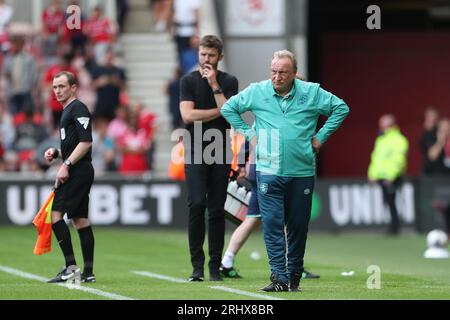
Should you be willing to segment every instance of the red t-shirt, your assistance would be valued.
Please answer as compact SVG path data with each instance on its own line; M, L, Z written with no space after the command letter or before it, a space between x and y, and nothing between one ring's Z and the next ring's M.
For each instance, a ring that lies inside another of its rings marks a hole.
M64 12L62 11L56 11L52 8L48 8L43 11L42 18L43 24L47 27L48 33L53 34L58 33L60 26L63 24L64 20Z
M145 130L146 132L147 137L150 142L153 138L154 132L154 123L156 118L155 114L154 114L150 112L141 112L141 114L139 118L139 127Z
M87 33L93 42L94 44L102 42L108 42L112 41L113 32L110 22L107 18L102 18L100 19L89 19L86 24L86 29Z
M149 169L147 159L147 154L143 153L123 152L122 157L122 161L119 167L119 172L123 174L134 174L143 173ZM119 146L125 146L131 149L136 149L147 148L149 143L147 133L144 129L139 129L136 131L128 129L118 142Z

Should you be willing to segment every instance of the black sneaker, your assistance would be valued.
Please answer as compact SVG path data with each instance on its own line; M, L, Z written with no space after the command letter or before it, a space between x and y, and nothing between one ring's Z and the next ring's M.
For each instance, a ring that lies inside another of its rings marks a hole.
M289 284L289 291L294 292L301 292L301 289L299 285L300 283L300 278L301 278L299 273L293 273L292 275L291 273Z
M204 281L204 276L203 272L199 271L194 271L190 277L189 277L188 281L193 282L200 282Z
M320 278L320 275L309 272L307 270L304 270L303 274L302 272L302 279L316 279Z
M96 278L94 274L86 274L82 273L81 276L81 282L84 283L94 283L96 282Z
M53 278L47 281L49 283L56 283L65 282L68 280L75 278L77 272L79 275L80 269L76 266L73 265L68 267L63 267L61 271Z
M242 278L238 273L236 269L233 267L229 268L225 268L222 264L219 269L222 276L226 278Z
M212 281L223 281L221 274L219 271L212 271L214 272L210 272L209 280Z
M285 282L278 281L278 277L274 274L272 274L270 278L271 279L271 283L267 286L261 289L262 291L269 292L287 292L289 291L289 287L288 284L284 283Z

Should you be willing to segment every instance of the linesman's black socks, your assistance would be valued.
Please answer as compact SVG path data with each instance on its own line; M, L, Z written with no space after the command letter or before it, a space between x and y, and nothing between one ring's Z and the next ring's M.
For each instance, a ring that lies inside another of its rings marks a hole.
M51 225L52 226L53 231L57 239L61 249L64 255L66 266L67 267L71 265L76 265L71 238L70 232L64 220L61 220Z
M79 235L80 239L83 257L84 262L84 266L83 273L86 274L92 274L93 272L94 245L94 237L92 227L88 226L89 227L82 228L78 230Z

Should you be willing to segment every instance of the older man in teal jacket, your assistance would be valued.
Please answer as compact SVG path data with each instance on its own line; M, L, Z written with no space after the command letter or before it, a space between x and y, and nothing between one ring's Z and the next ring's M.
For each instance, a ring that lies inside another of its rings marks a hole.
M294 54L285 49L274 53L271 63L271 79L252 84L241 92L229 99L221 109L221 113L230 124L249 139L257 141L257 158L256 162L258 193L264 233L264 237L271 270L271 283L261 290L268 292L279 291L300 291L299 283L303 269L303 263L315 177L316 165L315 157L321 146L341 124L350 110L344 101L321 88L319 84L306 82L296 78L297 64ZM253 129L241 119L241 114L249 110L255 115L255 128ZM320 115L329 117L322 128L316 133L317 122ZM285 226L287 235L285 238Z

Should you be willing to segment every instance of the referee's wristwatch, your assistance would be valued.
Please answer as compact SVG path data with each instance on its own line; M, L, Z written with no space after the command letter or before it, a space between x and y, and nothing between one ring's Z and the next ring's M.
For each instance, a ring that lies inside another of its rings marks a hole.
M72 165L72 162L68 159L67 158L64 162L64 163L69 169Z

